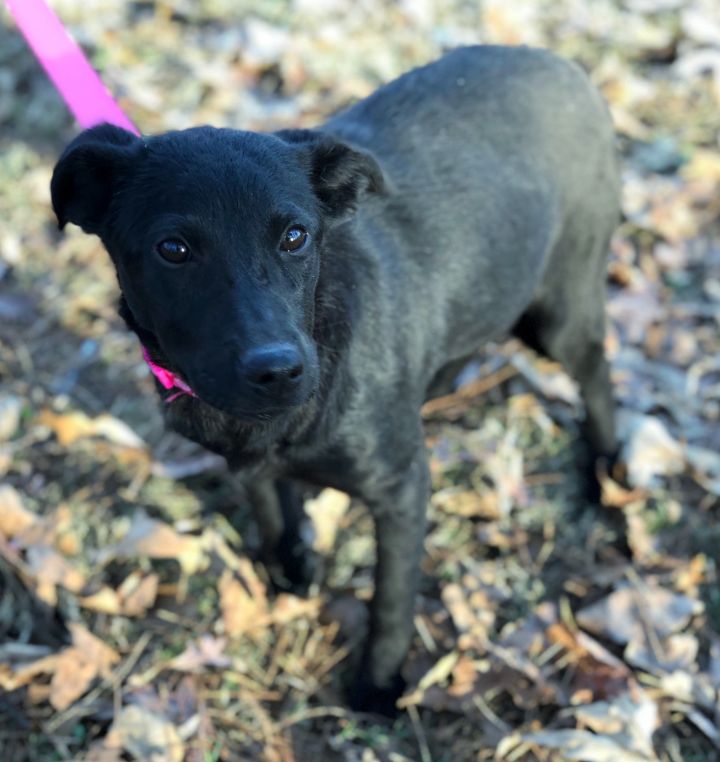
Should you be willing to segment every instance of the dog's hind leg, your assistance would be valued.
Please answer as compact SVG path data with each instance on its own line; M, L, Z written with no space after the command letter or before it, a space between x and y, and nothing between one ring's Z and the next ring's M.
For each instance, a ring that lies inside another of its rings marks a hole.
M317 556L309 544L307 518L304 511L301 491L292 481L261 479L245 485L262 538L262 555L275 585L280 588L303 594L313 581L317 567Z
M605 318L605 251L589 258L590 266L582 273L582 260L578 260L576 273L566 266L554 283L546 284L541 295L526 311L514 327L513 333L532 348L551 359L560 362L579 385L585 408L583 434L591 455L590 470L593 475L597 460L613 461L617 452L617 442L615 430L615 404L613 399L609 368L604 352ZM591 475L589 487L590 494L597 493L596 481Z

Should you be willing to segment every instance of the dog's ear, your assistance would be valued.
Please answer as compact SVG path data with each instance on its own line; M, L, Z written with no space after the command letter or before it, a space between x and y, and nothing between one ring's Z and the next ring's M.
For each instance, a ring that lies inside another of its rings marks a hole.
M329 216L337 221L352 215L365 197L371 193L384 194L388 189L386 179L378 162L370 152L353 147L329 134L310 130L286 130L275 133L281 138L289 142L299 144L304 152L314 190Z
M103 220L111 199L124 173L128 171L143 142L129 131L107 124L103 124L84 131L68 146L55 167L51 182L51 192L52 204L61 230L69 222L75 223L88 233L97 233L101 230Z

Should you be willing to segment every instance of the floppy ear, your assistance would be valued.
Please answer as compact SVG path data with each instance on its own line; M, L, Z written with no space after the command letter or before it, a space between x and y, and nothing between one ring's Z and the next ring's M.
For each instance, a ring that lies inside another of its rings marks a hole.
M276 133L279 137L290 142L301 144L307 152L307 158L311 180L317 196L330 216L337 220L344 219L353 214L366 196L372 193L382 194L387 192L387 184L382 170L378 162L370 152L353 147L329 134L310 130L286 130Z
M118 182L143 144L141 140L130 132L107 123L84 131L68 146L55 167L51 182L51 192L52 204L61 230L69 222L75 223L88 233L98 233L102 227L102 222Z

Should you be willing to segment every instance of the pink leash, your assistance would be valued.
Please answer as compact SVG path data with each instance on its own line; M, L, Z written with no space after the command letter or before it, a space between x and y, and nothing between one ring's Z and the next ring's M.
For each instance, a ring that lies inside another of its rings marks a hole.
M82 50L69 34L58 17L43 0L5 0L6 5L30 47L79 124L85 129L101 123L109 123L139 135L139 131L123 112L90 64ZM153 362L147 349L141 345L143 357L155 377L165 390L178 390L164 399L167 404L184 395L196 396L186 382L177 375Z
M139 135L139 131L122 111L89 63L83 52L64 27L58 17L43 0L4 0L27 42L77 121L85 129L103 122L110 123Z

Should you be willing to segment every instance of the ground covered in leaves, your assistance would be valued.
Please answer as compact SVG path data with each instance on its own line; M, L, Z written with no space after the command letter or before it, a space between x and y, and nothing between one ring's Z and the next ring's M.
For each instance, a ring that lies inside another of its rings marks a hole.
M720 760L720 592L718 585L720 469L720 13L716 0L446 0L275 0L55 1L58 10L137 124L147 132L207 123L257 129L312 124L396 75L454 45L478 41L543 45L582 63L611 104L624 164L624 221L614 240L609 271L609 350L620 413L626 479L604 478L604 512L584 505L575 475L579 409L576 390L564 373L513 343L487 348L465 372L458 393L425 409L435 491L403 711L394 722L345 710L341 692L364 628L374 545L366 512L341 494L326 490L307 502L326 567L308 599L270 593L249 511L219 460L162 431L155 395L137 345L115 316L116 283L98 241L72 230L60 237L49 209L48 183L53 162L76 128L5 15L0 17L0 747L3 762L30 760L203 760L457 762L468 760Z

